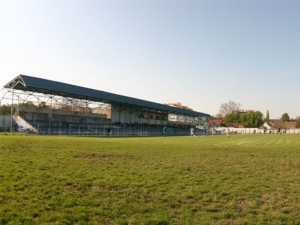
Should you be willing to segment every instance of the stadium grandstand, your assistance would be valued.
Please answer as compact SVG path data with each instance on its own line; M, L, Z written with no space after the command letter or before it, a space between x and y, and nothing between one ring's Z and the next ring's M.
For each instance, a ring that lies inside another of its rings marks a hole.
M10 129L11 132L24 131L42 134L90 135L160 135L162 131L163 126L168 126L168 135L175 135L188 134L190 126L194 126L196 120L212 117L208 114L194 111L187 107L180 107L152 102L102 91L78 86L45 79L24 75L19 75L5 85L3 87L0 100L2 104L6 103L11 105L11 115L2 115L0 121L0 130Z

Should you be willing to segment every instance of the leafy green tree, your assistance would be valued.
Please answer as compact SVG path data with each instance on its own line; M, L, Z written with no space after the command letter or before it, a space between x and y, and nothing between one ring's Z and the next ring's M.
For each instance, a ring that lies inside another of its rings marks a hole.
M233 114L226 114L224 118L224 122L227 123L231 123L233 120Z
M240 115L238 114L226 114L224 120L225 123L240 123Z
M248 112L246 115L246 117L243 123L242 123L244 127L249 128L254 127L255 120L254 113L252 112Z
M247 113L242 113L240 116L240 123L244 124L244 123L248 121L248 117Z
M0 115L10 115L11 113L11 106L8 104L4 104L6 105L2 105L0 108Z
M254 124L255 126L253 127L261 127L259 126L263 125L263 114L259 111L255 111L254 114Z
M226 123L241 123L244 127L248 128L252 128L259 127L263 124L263 114L259 111L254 111L256 112L251 112L235 114L226 114L224 121Z
M29 101L25 102L23 102L18 105L22 106L31 107L38 108L38 106L36 106L33 102Z
M289 113L284 113L281 118L281 121L284 122L288 122L290 119L289 115L287 114Z

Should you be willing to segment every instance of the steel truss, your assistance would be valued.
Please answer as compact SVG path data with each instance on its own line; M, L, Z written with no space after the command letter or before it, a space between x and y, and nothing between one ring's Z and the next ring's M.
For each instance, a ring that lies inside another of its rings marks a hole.
M31 103L37 106L46 106L53 109L68 109L72 111L90 112L94 112L98 110L105 111L109 111L111 108L110 104L105 103L75 98L59 96L57 95L52 95L35 92L24 91L22 90L17 90L13 88L2 88L2 94L0 100L0 105L4 104L8 104L10 100L14 104L28 103Z

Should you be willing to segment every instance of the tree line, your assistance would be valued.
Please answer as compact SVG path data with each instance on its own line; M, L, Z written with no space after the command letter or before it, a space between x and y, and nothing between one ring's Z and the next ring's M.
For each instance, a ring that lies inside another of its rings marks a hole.
M230 101L226 103L222 103L220 107L219 112L216 116L218 118L224 118L224 122L227 123L238 123L242 124L245 128L252 128L259 127L265 123L263 122L269 122L270 118L270 114L268 109L265 117L262 115L264 114L259 111L243 111L241 108L242 105L240 103L232 101ZM296 121L300 121L300 117L298 117L294 120L289 117L288 113L283 113L281 119L282 122Z

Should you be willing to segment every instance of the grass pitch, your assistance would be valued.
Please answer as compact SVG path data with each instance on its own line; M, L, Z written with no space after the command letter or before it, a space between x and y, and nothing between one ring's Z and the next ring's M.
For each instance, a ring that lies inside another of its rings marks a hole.
M201 137L203 136L165 137L75 137L59 136L9 135L0 134L0 224L129 224L146 224L150 225L181 224L300 224L300 135L295 134L275 135L277 134L233 135L229 138L224 135Z

